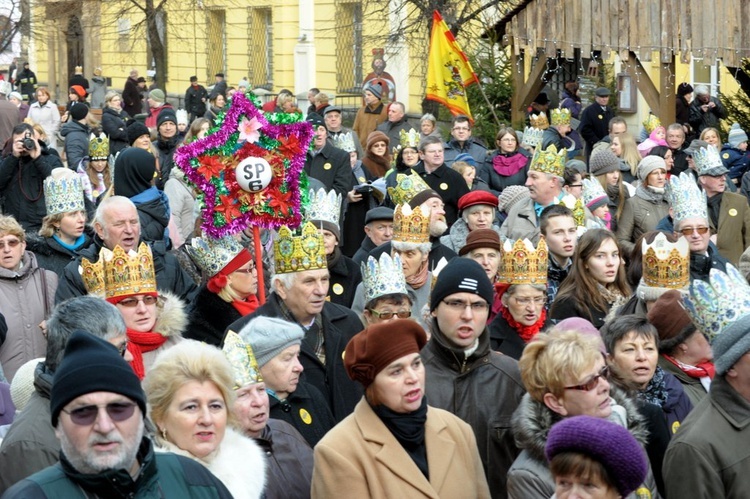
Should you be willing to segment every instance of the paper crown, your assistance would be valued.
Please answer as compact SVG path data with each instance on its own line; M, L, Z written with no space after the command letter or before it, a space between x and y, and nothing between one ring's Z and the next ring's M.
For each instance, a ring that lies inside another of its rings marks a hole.
M586 226L586 211L583 200L582 198L576 198L571 194L567 194L561 198L559 204L565 206L571 210L576 226L580 228Z
M56 179L52 176L47 177L44 181L43 185L47 215L53 215L85 210L84 195L82 180L77 175L73 174L74 175Z
M689 259L689 244L687 239L681 237L675 244L668 241L664 233L660 232L650 244L644 242L642 250L642 278L645 285L652 288L681 289L687 290L690 280Z
M531 127L543 130L547 129L549 126L549 122L547 116L543 111L538 114L532 114L529 116L529 120Z
M691 173L687 172L683 172L678 176L673 175L670 179L670 190L669 190L675 225L679 222L686 219L695 217L704 219L708 219L706 197L704 192L700 190Z
M417 174L413 173L414 174L396 174L397 183L396 187L388 187L387 190L390 197L395 205L408 203L416 194L425 190L430 189L429 185Z
M89 147L89 156L91 160L108 160L110 148L109 139L103 132L97 137L93 132L90 136Z
M311 189L309 192L310 204L309 210L307 216L308 220L323 221L327 221L338 227L340 218L342 198L341 194L337 193L333 190L327 192L323 187L316 192Z
M542 129L529 127L525 127L523 137L522 143L531 147L537 148L541 145L544 132Z
M720 154L718 149L712 145L707 146L709 147L702 147L692 154L693 159L695 163L696 169L699 176L704 174L708 171L715 168L720 168L725 169L725 166L721 159Z
M233 331L228 331L224 339L222 350L225 356L232 368L234 385L232 389L237 390L247 385L263 382L263 379L256 358L252 349L251 345L243 341L239 335Z
M552 174L561 177L563 176L567 157L567 150L565 149L558 151L555 145L551 144L544 150L537 148L535 152L529 169L540 172Z
M199 237L193 238L189 245L184 246L190 256L204 273L208 276L215 276L239 254L245 249L233 236L225 236L218 239L214 239L204 233Z
M429 210L424 211L418 206L412 210L411 206L407 204L399 204L394 211L394 223L392 240L394 241L418 244L430 242L429 224L430 220L430 214Z
M648 134L651 134L657 127L661 126L661 122L659 118L655 115L650 113L645 121L643 121L643 125Z
M566 125L571 123L571 111L566 108L557 108L551 110L551 124L556 126L559 125Z
M542 235L536 248L529 239L519 239L515 241L506 239L501 248L501 268L499 276L500 283L514 284L546 285L548 278L548 248Z
M282 226L278 231L278 235L274 242L274 248L275 270L276 274L281 274L299 272L310 270L327 269L327 262L323 237L314 224L308 221L302 225L300 235L296 235L288 226Z
M361 266L363 283L366 304L382 296L393 294L407 294L406 284L403 272L401 259L397 253L393 258L385 251L377 261L373 256L369 256L366 262L362 262Z
M81 260L80 272L85 286L89 294L102 295L107 299L157 292L156 279L151 248L145 243L141 243L137 252L132 250L128 252L118 245L111 251L103 246L99 254L99 258L96 262L92 262L85 258Z
M355 152L356 148L353 135L350 131L346 133L341 133L332 138L334 146L347 152Z
M723 331L739 319L750 314L750 287L747 282L742 276L731 264L727 264L725 273L715 269L711 269L709 281L693 280L689 293L683 292L683 300L687 311L699 331L707 335L714 347L721 340ZM729 348L723 348L723 352Z
M598 201L604 199L608 200L608 196L597 179L583 179L582 184L583 184L582 197L583 204L589 208Z
M419 132L412 127L408 132L402 129L399 134L401 148L407 147L417 149L419 145L421 137Z

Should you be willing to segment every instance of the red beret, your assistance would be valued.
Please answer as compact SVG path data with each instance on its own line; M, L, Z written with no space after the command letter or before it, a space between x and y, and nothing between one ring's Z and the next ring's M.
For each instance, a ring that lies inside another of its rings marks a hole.
M463 195L458 202L458 209L462 210L468 207L476 205L488 205L497 208L498 206L498 197L488 191L476 190Z
M413 353L418 353L427 342L426 334L422 327L415 321L410 319L398 319L393 321L383 322L370 326L354 336L346 346L344 357L344 364L350 379L360 382L366 389L373 381L377 374L397 359Z
M85 98L87 94L86 90L81 86L79 85L74 85L70 87L81 99Z

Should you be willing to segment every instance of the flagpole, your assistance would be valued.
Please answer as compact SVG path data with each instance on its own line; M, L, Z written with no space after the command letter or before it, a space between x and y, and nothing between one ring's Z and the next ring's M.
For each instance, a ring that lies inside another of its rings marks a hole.
M484 90L481 82L478 82L478 86L482 95L484 98L491 112L498 127L502 126L498 117L495 112L494 107L488 98Z

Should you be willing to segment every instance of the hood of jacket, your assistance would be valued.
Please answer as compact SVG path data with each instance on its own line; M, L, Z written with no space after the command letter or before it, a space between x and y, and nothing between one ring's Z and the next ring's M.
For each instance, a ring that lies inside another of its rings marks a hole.
M470 232L468 225L460 216L451 227L449 233L440 237L440 243L441 243L450 248L457 253L466 243L466 241ZM489 227L500 235L499 227L495 224L495 220L493 220L493 224Z
M30 276L39 269L37 262L36 255L30 251L26 250L21 257L22 267L18 272L0 267L0 279L14 279L23 280Z
M178 337L186 330L188 323L188 316L185 302L175 295L165 291L160 290L159 295L165 299L157 301L157 318L153 330L168 338L173 336Z
M170 217L168 197L162 191L158 191L158 197L149 201L141 203L137 203L137 210L146 214L161 224L166 227L169 223L169 215Z
M563 419L551 410L543 403L535 400L527 393L523 397L519 406L513 415L512 426L516 444L519 448L527 450L533 458L546 463L545 448L549 432L553 424ZM645 419L638 410L635 402L626 395L624 391L610 384L610 396L614 404L624 409L627 428L636 440L644 446L647 442L648 432ZM618 422L613 407L613 414L609 419Z
M83 133L88 136L90 130L88 125L75 121L71 120L62 125L60 133L62 136L66 136L72 133Z

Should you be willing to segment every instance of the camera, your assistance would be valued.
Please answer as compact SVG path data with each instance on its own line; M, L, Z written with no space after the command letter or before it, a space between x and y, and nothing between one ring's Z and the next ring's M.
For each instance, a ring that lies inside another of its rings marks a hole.
M36 149L36 143L29 132L27 132L24 137L23 140L23 145L24 149L28 151L32 151Z
M361 184L363 185L356 186L354 189L357 194L368 194L373 192L374 188L372 185L368 184Z

